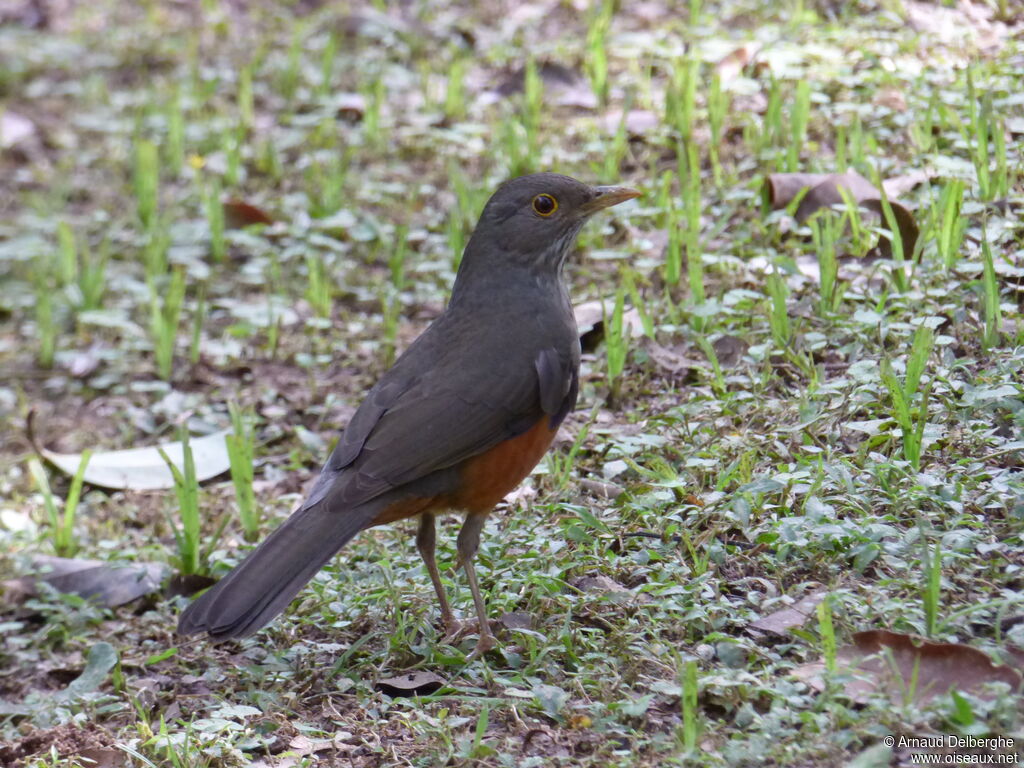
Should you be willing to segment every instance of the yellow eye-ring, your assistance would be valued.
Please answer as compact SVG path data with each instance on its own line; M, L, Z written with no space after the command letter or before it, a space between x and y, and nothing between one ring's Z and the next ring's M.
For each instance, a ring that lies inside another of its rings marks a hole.
M539 194L532 199L532 206L535 212L542 216L547 217L553 214L558 208L558 202L553 196L546 194Z

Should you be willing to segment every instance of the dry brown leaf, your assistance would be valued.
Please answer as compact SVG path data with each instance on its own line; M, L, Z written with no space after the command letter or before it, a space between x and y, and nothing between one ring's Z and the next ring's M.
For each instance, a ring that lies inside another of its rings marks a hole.
M508 629L532 629L532 615L524 611L516 611L514 612L506 612L501 616L500 621L503 626Z
M271 225L274 221L273 217L262 209L238 198L230 198L223 203L226 227L232 229L237 229L256 224Z
M609 577L602 574L591 576L584 576L571 579L569 583L576 588L584 592L595 593L605 593L632 594L630 590Z
M644 346L650 359L665 373L681 379L687 377L694 368L702 367L702 361L686 356L684 345L677 345L671 348L664 347L649 339Z
M805 188L809 190L801 200L795 213L796 220L802 223L815 212L844 202L840 189L845 189L860 206L882 217L881 195L878 189L861 175L852 170L842 174L784 173L769 174L766 183L771 207L776 210L784 208ZM919 233L919 229L910 210L896 200L889 199L897 223L904 253L908 258L913 252ZM884 257L891 257L891 244L883 238L881 245Z
M336 752L340 750L348 752L353 748L345 742L352 737L352 733L345 731L340 731L327 738L314 739L302 734L296 736L288 743L288 751L300 757L308 756L327 751Z
M583 478L579 484L581 488L597 498L610 499L614 499L622 495L626 491L623 487L614 483L611 483L590 478Z
M740 338L728 335L722 335L713 342L712 346L719 363L722 368L732 368L736 366L749 347L749 343Z
M536 65L537 74L544 86L545 100L554 105L587 109L595 109L598 105L597 99L585 76L578 70L553 62L543 62ZM503 98L524 91L526 67L521 67L507 74L497 86L494 91Z
M91 768L119 768L128 764L128 757L126 753L119 749L107 748L89 748L81 750L76 756Z
M408 697L432 694L441 688L446 684L446 680L433 672L425 671L415 671L394 677L381 680L376 683L375 689L382 692L391 697Z
M893 87L881 89L876 95L873 100L874 105L885 107L896 112L907 112L907 106L906 98L900 89Z
M968 645L931 642L917 636L883 630L858 632L853 636L854 644L840 648L837 653L837 668L853 675L845 687L847 695L857 702L866 702L873 693L885 693L893 703L901 703L909 697L917 704L925 705L953 689L985 698L984 686L988 683L1005 682L1015 692L1019 692L1022 681L1021 673L1007 666L994 664L985 653ZM824 662L814 662L795 669L792 673L819 691L823 689L822 675L825 667Z
M753 622L748 626L750 628L782 636L788 636L790 628L802 626L815 612L817 605L821 603L827 593L820 589L805 596L797 602L780 610L776 611Z

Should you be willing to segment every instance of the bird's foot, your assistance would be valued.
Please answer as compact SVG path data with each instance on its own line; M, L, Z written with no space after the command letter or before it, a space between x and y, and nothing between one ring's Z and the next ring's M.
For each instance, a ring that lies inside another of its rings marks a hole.
M492 649L498 647L498 642L494 636L489 632L481 634L474 649L467 657L467 661L473 661L479 658Z
M446 633L440 643L447 645L453 645L465 634L472 628L472 623L464 623L452 617L444 620L444 624Z
M454 645L467 634L478 633L479 637L476 647L466 659L472 661L498 646L498 642L488 626L481 628L478 620L459 621L453 617L444 621L446 631L446 635L442 638L441 643L447 645Z

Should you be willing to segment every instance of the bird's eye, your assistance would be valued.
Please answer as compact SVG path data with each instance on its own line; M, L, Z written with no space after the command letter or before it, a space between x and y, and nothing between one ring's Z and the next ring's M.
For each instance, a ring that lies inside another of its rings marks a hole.
M546 194L539 194L532 199L532 206L535 212L542 216L547 217L553 214L558 208L558 203L556 199L550 195Z

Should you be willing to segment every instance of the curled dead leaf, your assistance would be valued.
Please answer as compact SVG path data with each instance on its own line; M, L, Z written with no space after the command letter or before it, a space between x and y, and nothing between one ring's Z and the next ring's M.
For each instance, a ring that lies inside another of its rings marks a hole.
M272 216L261 208L238 198L230 198L223 203L226 227L232 229L237 229L257 224L268 225L273 224L274 220Z
M881 193L872 183L853 170L842 174L788 173L769 174L766 181L767 197L773 210L782 209L791 203L802 190L808 189L807 193L800 201L795 213L797 221L802 223L818 210L844 203L840 190L844 189L860 207L882 217ZM898 201L890 199L890 205L896 219L904 254L908 257L912 254L919 235L919 229L911 211ZM891 257L891 244L883 238L881 245L884 257Z
M380 680L375 685L375 689L382 692L391 697L409 697L433 694L447 683L443 678L433 672L425 671L414 671L394 677Z

